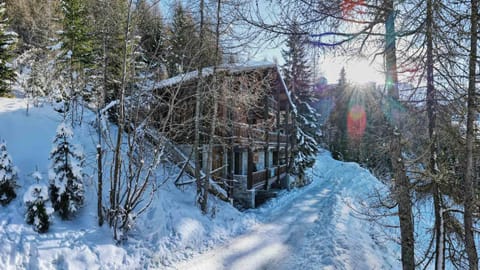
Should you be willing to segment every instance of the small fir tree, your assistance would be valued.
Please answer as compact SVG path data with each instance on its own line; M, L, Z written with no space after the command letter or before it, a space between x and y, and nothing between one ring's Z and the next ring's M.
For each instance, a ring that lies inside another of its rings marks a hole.
M24 195L24 202L27 208L27 211L25 215L25 219L26 223L34 226L34 230L40 233L44 233L48 231L51 221L50 216L53 210L48 204L48 189L46 186L39 183L42 178L40 173L36 170L32 175L36 182L37 183L31 186Z
M299 102L296 104L297 114L295 115L296 129L295 133L296 137L296 143L292 152L294 159L293 173L295 173L299 178L299 185L304 185L308 181L305 178L305 171L313 166L315 162L315 157L319 149L317 141L318 141L319 133L318 119L316 110L310 106L307 102Z
M52 164L49 173L50 184L49 187L49 194L54 210L58 212L63 219L67 219L74 215L83 204L84 198L83 176L82 172L83 162L83 154L74 147L69 141L73 136L73 130L63 122L58 126L53 148L50 157Z
M14 82L16 78L16 74L13 69L11 63L8 63L13 56L12 51L16 42L17 38L17 34L11 31L8 31L9 24L6 15L5 1L0 0L0 96L9 96L11 93L11 89L10 85L13 80Z
M0 146L0 203L4 206L13 200L16 196L15 188L16 186L16 181L18 177L17 174L17 169L13 165L12 160L10 156L7 151L6 143L1 141Z

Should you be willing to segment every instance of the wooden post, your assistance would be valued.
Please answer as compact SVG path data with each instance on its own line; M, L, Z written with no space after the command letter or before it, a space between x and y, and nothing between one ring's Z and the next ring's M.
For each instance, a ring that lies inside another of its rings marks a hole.
M279 163L280 158L280 124L281 126L280 119L280 102L279 95L277 92L277 117L276 121L277 137L277 158L276 162L277 168L277 181L279 184L280 180L279 168L280 162Z
M248 190L252 189L253 185L253 153L251 148L249 145L248 149L247 168L247 188Z
M265 182L264 189L267 190L269 189L269 161L268 163L269 157L269 150L268 152L269 144L269 130L268 126L269 108L269 98L267 90L265 94L264 105L264 129L265 135L264 156L264 167L266 171L265 178Z
M285 156L285 162L287 165L287 173L288 173L290 169L289 166L289 141L290 137L289 122L290 110L288 101L286 105L285 116L285 133L286 137Z

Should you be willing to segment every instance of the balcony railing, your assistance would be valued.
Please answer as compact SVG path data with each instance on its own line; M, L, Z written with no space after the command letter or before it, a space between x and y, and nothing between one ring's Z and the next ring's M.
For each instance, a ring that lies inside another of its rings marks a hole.
M262 184L263 183L265 183L265 181L267 178L267 170L260 170L262 171L253 172L252 175L252 187L256 187Z
M235 123L233 127L234 131L233 136L237 138L244 139L252 138L255 141L267 141L267 136L266 138L267 133L265 130L257 128L250 127L246 124L239 123ZM278 136L278 132L271 131L269 132L268 133L270 143L277 142L277 136L280 142L281 143L286 143L288 137L284 134L280 134L280 136Z
M270 167L270 168L258 171L252 173L252 178L251 183L247 183L247 188L258 188L262 186L266 181L267 179L269 180L269 184L276 180L277 176L282 176L285 172L286 174L287 165L278 165L280 166ZM272 171L273 173L270 172Z

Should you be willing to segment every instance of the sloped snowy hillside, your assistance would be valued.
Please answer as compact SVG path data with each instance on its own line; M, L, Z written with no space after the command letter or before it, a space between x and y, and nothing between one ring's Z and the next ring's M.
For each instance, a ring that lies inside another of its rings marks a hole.
M252 215L245 215L226 203L212 199L212 207L216 208L215 217L201 215L194 202L194 190L190 186L181 191L170 182L164 183L158 192L152 207L140 218L127 243L119 246L113 241L111 232L108 226L98 227L96 217L96 181L92 177L85 179L86 203L76 218L64 222L57 215L53 215L53 221L48 232L44 234L38 234L24 220L26 209L22 199L29 186L35 183L32 173L38 168L42 176L41 184L48 185L49 156L55 132L61 118L49 104L36 108L30 108L30 114L26 116L26 100L0 98L0 140L7 141L7 149L19 173L17 196L8 206L0 208L0 269L124 269L163 268L174 261L183 260L222 241L247 230L256 221ZM95 175L95 148L96 142L94 130L90 124L94 119L94 115L87 112L83 126L74 129L74 141L83 148L86 156L86 173L91 176ZM167 165L158 170L158 181L163 183L165 172L172 170Z

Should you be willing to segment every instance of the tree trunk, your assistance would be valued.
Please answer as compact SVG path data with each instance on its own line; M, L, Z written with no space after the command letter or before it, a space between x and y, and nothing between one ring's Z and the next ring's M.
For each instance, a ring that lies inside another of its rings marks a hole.
M209 192L204 190L202 186L200 156L200 128L201 106L201 88L203 87L202 82L202 66L200 63L198 70L198 81L195 94L195 101L194 138L194 145L195 171L195 175L197 187L197 201L200 205L201 209L207 208L203 204L203 199L204 197L202 192ZM203 48L204 32L204 0L200 0L200 28L199 47L199 51L202 52ZM203 57L201 52L199 61ZM205 181L209 181L206 178Z
M427 83L427 90L426 101L428 120L428 131L430 146L429 170L431 175L432 183L432 191L434 207L435 225L435 270L443 270L445 267L445 248L444 246L445 240L442 217L442 199L438 184L438 166L436 156L437 158L437 136L435 131L436 127L436 115L437 111L436 100L436 91L434 85L434 80L433 67L434 63L433 56L433 0L427 0L426 21L426 31L427 53L426 65Z
M478 270L478 257L474 239L473 223L474 197L473 191L474 187L473 180L474 180L473 145L475 136L474 131L474 122L476 118L476 109L475 98L476 91L475 87L476 77L477 40L478 20L478 0L471 0L471 17L470 21L471 27L470 34L471 44L469 58L469 79L468 86L467 109L467 122L466 145L466 151L467 159L465 180L464 187L464 220L465 244L469 265L469 269L474 270Z
M390 104L390 113L392 117L392 133L390 149L392 166L394 179L394 191L398 206L398 212L400 225L401 241L401 253L403 270L411 270L415 269L414 251L414 231L409 179L407 178L404 166L402 155L401 137L400 128L400 120L394 117L400 112L394 112L396 106ZM399 103L398 79L396 57L396 50L395 14L393 0L386 0L385 3L386 16L385 27L386 34L385 38L386 86L388 94L390 97L390 102L395 103Z
M102 135L101 134L100 118L99 116L98 138L99 140L97 146L97 183L98 187L97 194L97 210L98 222L99 226L102 226L104 221L103 214L102 202L103 184L103 166L102 161L103 157L102 154L101 139Z
M110 223L111 227L113 221L114 237L118 241L117 232L117 219L116 215L120 203L121 175L121 164L122 166L121 154L122 136L124 131L125 119L125 95L127 75L127 68L128 46L130 27L132 0L130 0L128 4L127 17L124 35L123 46L122 73L119 103L118 105L119 109L118 126L117 136L116 138L114 154L114 163L113 161L114 170L111 190L110 191L110 209L115 216L110 216Z
M217 0L217 14L216 37L215 60L216 61L213 72L213 80L211 90L213 90L213 97L212 99L213 103L213 107L211 127L209 138L208 150L207 167L206 176L203 182L203 190L204 190L202 203L201 208L202 211L205 215L208 211L207 207L208 203L209 180L211 177L212 164L213 156L213 150L214 138L216 130L217 115L218 107L218 91L220 91L221 86L219 86L217 77L216 70L218 63L219 46L220 26L220 16L221 0Z

